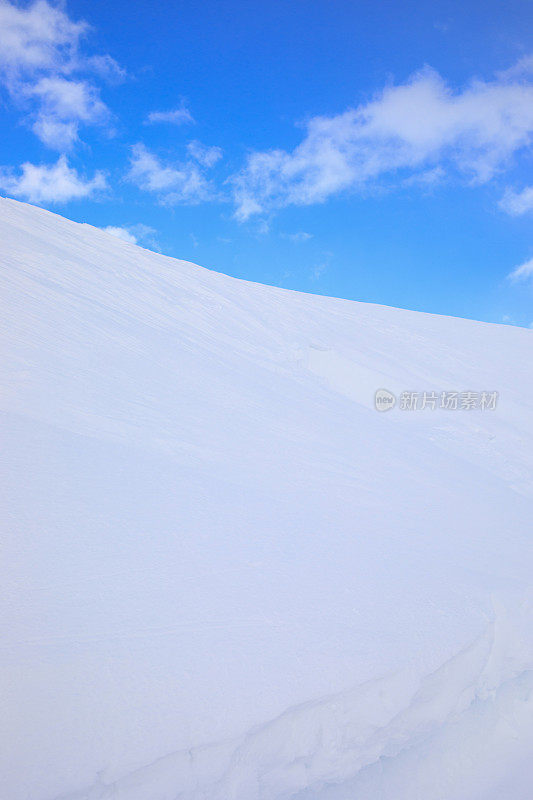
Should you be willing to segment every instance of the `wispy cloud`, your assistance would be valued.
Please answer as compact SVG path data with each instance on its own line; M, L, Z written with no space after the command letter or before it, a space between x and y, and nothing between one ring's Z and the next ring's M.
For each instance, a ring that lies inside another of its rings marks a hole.
M128 243L137 244L137 239L127 228L114 226L107 226L101 229L102 231L111 235Z
M519 216L533 211L533 185L525 188L520 192L516 192L510 189L507 190L499 204L502 209L508 213L515 216Z
M440 165L427 170L415 173L407 178L404 183L408 186L417 186L428 189L442 183L446 174L444 168Z
M92 82L95 76L112 83L125 78L125 71L108 55L85 55L80 44L90 29L86 22L73 22L62 8L40 0L25 8L17 6L5 0L0 0L0 81L6 88L14 103L19 105L26 114L34 132L46 146L64 152L78 140L80 125L105 124L112 115L100 97L100 88Z
M161 111L154 111L150 113L145 121L146 124L163 123L168 123L178 125L189 123L194 123L195 121L190 111L184 106L173 110Z
M137 243L141 244L154 250L159 250L160 246L157 237L157 231L153 227L140 223L135 223L137 224L127 226L127 230L137 239Z
M210 168L222 158L223 152L221 148L216 146L208 146L204 145L200 142L195 140L190 142L187 146L187 150L190 156L200 164L206 168Z
M156 230L149 226L140 223L135 225L115 226L110 225L100 229L103 231L126 242L133 244L142 244L152 249L158 250L159 246L155 238Z
M512 155L530 142L533 131L533 85L523 65L518 75L506 75L491 82L476 80L461 91L455 93L434 70L427 68L415 74L406 83L387 87L371 102L332 117L314 117L307 122L305 138L292 152L278 149L251 153L242 171L230 178L238 219L244 220L255 214L286 206L320 203L337 193L366 186L388 174L400 173L405 178L416 175L440 179L446 170L453 172L469 182L484 183L503 167Z
M319 281L322 275L326 272L330 265L333 257L333 253L329 252L325 252L323 256L322 260L314 265L310 273L310 279L314 282Z
M512 81L533 75L533 52L532 54L528 54L520 58L517 62L507 69L496 73L498 78L503 81Z
M112 84L116 84L125 80L127 76L127 71L123 68L108 54L91 56L84 59L84 66L87 70L95 73L108 83Z
M281 238L289 240L295 243L299 243L310 240L314 235L303 231L299 232L291 233L281 233Z
M533 279L533 258L532 258L517 267L508 275L508 279L514 282L525 281Z
M0 168L0 188L12 196L21 198L37 204L48 203L59 203L86 198L107 187L106 178L103 172L97 171L92 178L86 178L68 165L67 158L63 154L54 165L35 165L27 162L21 165L20 171L17 175L13 169Z
M323 274L326 270L328 265L326 262L324 262L315 265L312 270L310 276L312 281L318 281Z
M67 152L78 139L78 134L79 126L78 121L57 119L50 115L39 113L36 119L32 126L33 131L44 144L52 149L62 152Z
M44 0L39 0L26 8L15 5L5 0L0 1L0 26L2 33L0 48L0 64L4 73L12 79L40 70L50 70L56 72L72 72L78 64L80 38L88 32L88 23L72 21L62 9L51 5Z
M26 97L39 99L40 108L32 129L46 145L54 149L67 150L78 138L79 124L98 124L106 122L110 115L106 106L101 100L97 89L86 81L68 80L62 77L48 77L39 79L34 85L26 86L23 90Z
M129 171L126 178L143 190L157 194L161 203L166 205L183 204L194 204L213 199L215 195L214 189L205 176L203 168L196 161L189 159L183 162L165 164L153 153L146 148L144 144L138 143L132 147Z

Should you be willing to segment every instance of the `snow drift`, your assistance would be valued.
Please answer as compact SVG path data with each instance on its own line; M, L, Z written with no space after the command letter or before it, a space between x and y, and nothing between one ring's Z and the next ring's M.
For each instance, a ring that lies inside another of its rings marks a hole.
M525 330L308 295L240 281L118 241L104 232L11 200L0 200L2 307L2 612L1 663L3 744L0 794L10 800L282 800L417 800L529 799L533 782L533 612L531 595L533 494L532 333ZM375 412L372 398L379 387L393 391L498 391L496 409Z

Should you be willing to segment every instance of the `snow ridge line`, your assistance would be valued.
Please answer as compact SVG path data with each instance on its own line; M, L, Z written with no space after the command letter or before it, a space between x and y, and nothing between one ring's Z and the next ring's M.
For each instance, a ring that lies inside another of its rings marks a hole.
M533 604L526 599L511 611L496 602L494 619L481 636L431 674L416 682L407 670L382 678L369 681L348 691L290 708L278 717L254 728L239 738L172 753L111 783L106 783L100 778L92 787L54 800L197 800L287 800L291 798L322 797L321 790L350 781L383 759L394 759L431 738L440 735L451 724L457 725L479 703L495 702L500 690L516 685L517 691L509 696L525 704L531 702L533 688Z

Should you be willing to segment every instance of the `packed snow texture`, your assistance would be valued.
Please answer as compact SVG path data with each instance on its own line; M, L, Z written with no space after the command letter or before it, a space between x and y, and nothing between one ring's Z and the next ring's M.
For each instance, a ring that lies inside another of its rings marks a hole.
M1 723L0 796L6 800L464 800L530 800L533 783L533 367L533 331L297 293L238 280L147 251L99 230L15 201L0 199L2 371ZM393 391L499 391L499 403L494 410L374 411L374 392L382 387Z

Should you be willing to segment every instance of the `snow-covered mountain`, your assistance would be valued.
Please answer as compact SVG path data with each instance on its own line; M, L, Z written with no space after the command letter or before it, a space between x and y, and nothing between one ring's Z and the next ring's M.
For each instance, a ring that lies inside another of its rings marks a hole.
M34 207L3 198L0 202L2 366L2 633L0 647L2 754L0 796L6 800L400 800L529 800L533 783L533 596L533 331L310 295L244 282L148 251ZM441 392L476 392L458 398L461 406L499 392L496 408L439 409ZM388 389L399 399L394 409L379 414L373 406L376 389ZM400 408L401 392L428 392L425 410Z

